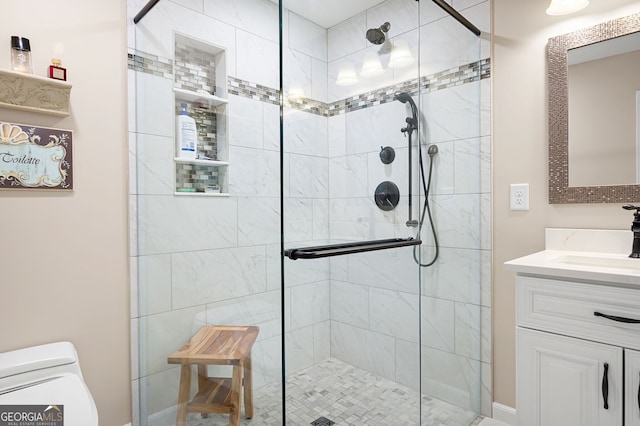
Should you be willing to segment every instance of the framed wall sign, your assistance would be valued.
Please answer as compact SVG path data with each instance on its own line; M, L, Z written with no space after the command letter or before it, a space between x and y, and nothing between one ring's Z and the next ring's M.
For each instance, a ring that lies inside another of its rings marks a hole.
M73 190L72 144L72 131L66 130L45 128L4 122L0 122L0 189L42 189Z

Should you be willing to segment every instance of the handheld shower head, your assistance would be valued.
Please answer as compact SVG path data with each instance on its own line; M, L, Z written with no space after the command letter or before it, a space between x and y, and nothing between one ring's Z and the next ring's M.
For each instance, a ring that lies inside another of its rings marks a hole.
M418 112L417 107L413 99L409 94L405 92L397 93L395 98L399 101L404 104L409 103L412 111L412 122L410 123L408 117L407 122L413 129L417 129L418 121Z
M405 92L401 92L396 94L396 99L402 103L413 102L411 95Z

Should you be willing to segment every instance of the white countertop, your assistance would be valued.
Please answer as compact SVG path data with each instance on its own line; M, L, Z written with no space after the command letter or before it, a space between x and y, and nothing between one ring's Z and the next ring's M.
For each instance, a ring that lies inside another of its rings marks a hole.
M529 255L505 262L505 268L519 273L545 276L597 281L626 284L640 287L640 259L629 258L633 239L633 235L630 230L603 230L547 228L545 238L545 250Z
M546 250L505 262L505 268L519 273L584 280L601 281L613 283L630 284L640 287L640 259L632 259L626 255L597 252L554 250Z

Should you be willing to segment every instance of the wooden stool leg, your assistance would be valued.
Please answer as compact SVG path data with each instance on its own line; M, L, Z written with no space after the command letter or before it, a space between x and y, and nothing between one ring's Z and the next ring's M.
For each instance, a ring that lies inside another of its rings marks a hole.
M178 401L178 408L176 422L176 426L187 426L187 407L189 400L190 396L191 378L191 369L189 364L182 364L181 369L179 390Z
M230 396L231 410L229 422L229 426L239 426L240 422L240 394L242 386L242 365L234 365L232 373L231 392Z
M203 391L205 387L207 382L208 372L207 365L203 364L198 364L198 393L202 392ZM201 413L201 417L204 418L208 418L208 413Z
M246 357L244 361L244 383L243 388L244 394L245 416L247 419L251 419L253 416L253 396L252 373L252 367L251 352L249 352Z

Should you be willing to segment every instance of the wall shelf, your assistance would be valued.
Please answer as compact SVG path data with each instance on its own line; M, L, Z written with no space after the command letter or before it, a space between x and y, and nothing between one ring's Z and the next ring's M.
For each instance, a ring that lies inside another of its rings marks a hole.
M176 98L192 102L206 104L210 106L215 107L229 103L227 100L208 93L204 92L196 92L188 90L177 88L173 88L174 92L176 96Z
M179 196L188 196L209 197L228 197L231 195L228 193L218 193L196 192L175 192L174 195Z
M175 195L183 195L214 197L229 197L228 172L229 166L228 157L229 117L227 94L226 53L224 48L200 41L179 33L174 33L174 78L173 91L176 115L180 112L182 103L186 104L188 115L195 120L198 136L197 154L205 158L193 159L181 158L177 156L177 148L174 162L176 187ZM205 192L205 188L220 187L220 193Z
M173 160L177 163L182 163L195 164L209 166L218 166L223 167L229 165L229 162L223 161L212 160L198 159L188 159L176 157Z
M37 76L30 74L21 73L0 69L0 107L10 109L27 111L63 117L70 115L69 108L70 100L71 84L63 81Z

